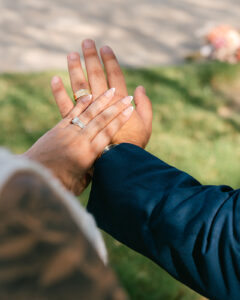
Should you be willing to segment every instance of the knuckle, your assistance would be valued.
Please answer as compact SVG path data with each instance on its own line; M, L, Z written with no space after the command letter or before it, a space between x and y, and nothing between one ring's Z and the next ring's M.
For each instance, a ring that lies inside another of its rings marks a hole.
M98 55L95 48L91 48L87 49L84 49L84 53L85 59L94 58L98 57Z
M94 111L91 109L87 109L84 113L84 115L83 113L84 118L88 119L92 119L94 116Z
M81 88L79 87L83 85L83 83L79 81L79 77L72 74L71 75L71 83L73 88L74 86L74 90L77 89L77 90Z
M103 54L102 55L104 59L105 63L109 64L113 62L114 64L115 62L115 55L114 57L112 53L106 54L105 53Z
M96 67L91 70L91 75L97 78L102 77L104 74L103 69L101 67L97 68Z
M79 66L77 62L72 62L70 66L69 67L69 71L71 74L71 76L77 76L79 73Z
M109 126L105 128L105 134L107 137L111 137L113 134L114 129L113 126Z
M109 76L116 77L122 77L123 75L122 71L121 71L120 67L116 67L112 68L109 72Z
M110 119L111 115L110 111L106 111L102 113L100 117L100 118L102 122L106 122Z
M61 103L61 111L68 111L68 105L66 103L62 102Z
M97 120L96 118L95 122L95 126L98 128L101 128L101 124L102 124L101 120Z
M75 81L74 79L75 85L75 86L79 86L78 90L79 89L88 89L89 87L88 83L86 82L78 82L80 81L76 79Z
M114 121L114 128L115 128L119 129L121 126L123 122L123 119L121 115L119 115Z

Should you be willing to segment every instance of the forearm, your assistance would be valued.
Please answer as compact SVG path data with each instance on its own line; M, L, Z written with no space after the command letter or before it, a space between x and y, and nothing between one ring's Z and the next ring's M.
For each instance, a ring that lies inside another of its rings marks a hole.
M93 184L88 209L95 215L98 225L103 229L125 244L155 261L175 277L192 288L208 297L215 299L236 299L236 293L240 292L238 276L240 272L239 241L239 222L240 200L239 191L233 191L230 187L218 186L203 186L190 176L168 165L141 149L130 144L123 144L107 153L96 163Z

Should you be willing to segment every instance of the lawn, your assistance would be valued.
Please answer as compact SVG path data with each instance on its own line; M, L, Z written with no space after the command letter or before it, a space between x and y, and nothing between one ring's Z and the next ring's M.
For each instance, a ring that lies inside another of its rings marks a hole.
M125 73L130 95L137 85L141 84L145 86L154 108L153 134L147 149L163 160L189 173L204 184L226 184L238 189L240 182L240 176L236 162L240 160L240 152L238 148L240 140L240 119L237 114L240 110L240 67L217 63L207 63L205 64L189 64L173 67L166 67L147 69L126 69ZM38 138L60 120L60 116L56 108L50 89L50 78L55 74L62 76L70 93L70 86L66 72L50 72L42 73L20 74L0 74L0 123L1 127L0 144L9 148L15 153L22 153ZM200 296L194 293L173 279L156 265L114 240L110 236L104 235L109 250L110 262L117 273L122 284L128 292L131 299L142 300L177 300L200 299ZM86 202L89 190L82 195L83 202Z

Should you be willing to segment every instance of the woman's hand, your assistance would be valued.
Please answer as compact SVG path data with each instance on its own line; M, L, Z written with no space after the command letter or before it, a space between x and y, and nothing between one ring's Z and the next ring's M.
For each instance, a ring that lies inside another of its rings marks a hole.
M134 109L131 103L132 97L128 96L109 106L114 96L115 90L110 89L99 97L92 103L92 95L81 98L70 112L65 112L65 118L38 140L24 155L25 156L38 162L51 169L55 176L59 178L64 185L75 194L78 195L82 192L86 185L86 174L93 164L96 159L110 142L119 129L125 124L130 117ZM72 120L77 116L85 126L83 129L76 125L72 124Z
M107 45L100 50L107 76L107 81L106 79L103 68L94 43L92 40L85 40L83 43L83 51L88 78L88 82L86 79L81 65L79 53L71 53L68 57L68 66L73 93L81 89L90 89L93 93L93 101L109 87L107 86L116 88L116 93L111 102L112 104L128 94L124 77L117 60L112 50ZM125 142L135 144L144 148L148 142L151 135L152 127L152 109L150 100L146 95L143 87L139 86L135 91L134 96L134 100L136 105L136 109L129 120L117 133L112 139L112 143L117 143L117 144ZM62 116L66 116L73 107L72 101L67 94L62 82L59 77L55 77L52 82L52 88L54 96Z

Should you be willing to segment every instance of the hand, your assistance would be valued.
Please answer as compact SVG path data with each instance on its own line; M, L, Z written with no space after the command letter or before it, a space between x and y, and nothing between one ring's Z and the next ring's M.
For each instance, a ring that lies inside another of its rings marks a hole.
M91 104L92 99L91 95L83 97L69 113L57 125L38 140L24 155L29 158L37 161L51 169L55 176L59 178L66 188L70 190L77 195L81 193L87 184L85 175L92 166L97 157L101 154L104 149L110 142L113 137L130 117L133 111L133 106L130 105L132 98L127 96L110 106L109 105L113 98L115 93L114 89L110 89L97 99ZM73 118L78 117L85 126L83 129L76 125L72 124Z
M107 46L103 47L100 51L107 75L107 82L94 42L91 40L85 40L83 43L83 50L89 83L87 82L81 65L79 53L71 53L68 57L68 65L71 84L73 92L82 89L90 89L92 92L94 100L105 91L108 87L116 87L116 92L115 96L112 100L113 103L117 101L128 94L124 77L117 60L112 50ZM148 142L151 135L152 127L152 108L150 100L146 95L143 87L139 86L135 91L134 96L134 100L136 105L136 109L129 120L119 131L113 138L111 142L117 144L126 142L134 144L144 148ZM67 94L62 82L55 84L53 80L52 85L53 93L61 114L64 118L73 107L72 101Z

